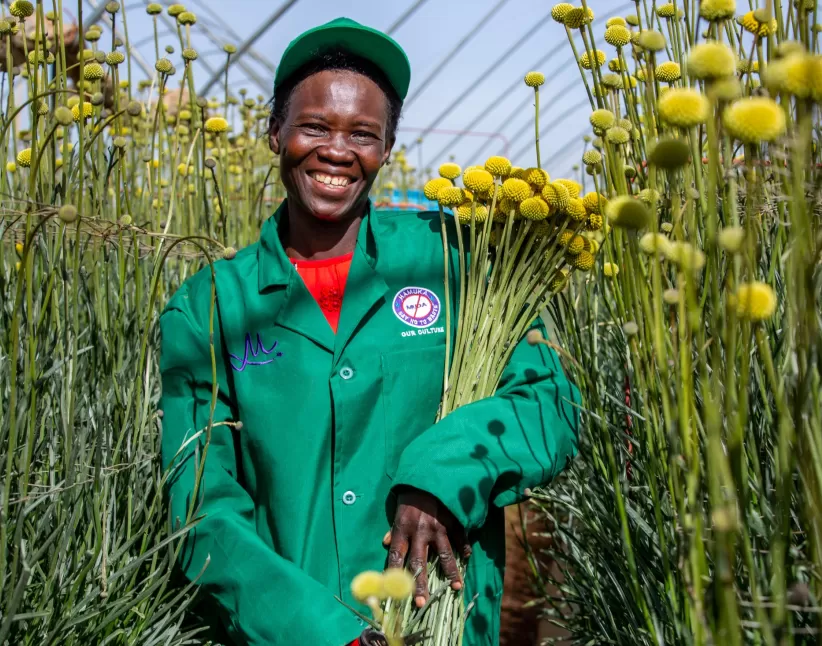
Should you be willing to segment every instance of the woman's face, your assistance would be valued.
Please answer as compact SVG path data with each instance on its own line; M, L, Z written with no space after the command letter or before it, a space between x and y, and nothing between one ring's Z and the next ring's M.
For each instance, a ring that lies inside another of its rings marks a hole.
M282 123L274 122L270 134L270 144L273 151L280 156L280 173L291 203L317 218L329 221L341 221L361 215L370 188L380 168L388 160L393 142L387 139L388 101L379 86L365 76L349 71L327 70L305 78L292 92L286 116Z

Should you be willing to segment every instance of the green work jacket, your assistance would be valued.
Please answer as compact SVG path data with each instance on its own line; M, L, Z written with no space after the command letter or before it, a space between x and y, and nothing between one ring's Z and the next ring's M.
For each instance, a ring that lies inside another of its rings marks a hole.
M161 316L162 458L172 468L168 492L173 526L185 520L195 494L194 517L202 517L185 542L180 561L183 571L216 601L234 644L340 646L358 637L365 625L334 596L368 614L352 597L349 583L360 571L384 568L387 553L381 542L392 521L397 487L405 485L429 492L446 505L468 532L473 548L466 572L465 597L476 600L467 620L465 646L497 645L505 553L503 506L523 500L525 489L550 481L576 453L577 391L566 379L555 354L542 345L517 344L495 396L464 406L434 425L442 390L446 317L443 287L443 250L438 213L370 213L363 219L349 272L336 335L286 255L280 241L287 220L285 204L263 225L259 241L214 265L217 304L211 309L212 279L208 266L181 285ZM208 446L206 442L214 379L218 390ZM202 481L196 493L193 485L203 455ZM213 373L209 339L212 333L216 369Z

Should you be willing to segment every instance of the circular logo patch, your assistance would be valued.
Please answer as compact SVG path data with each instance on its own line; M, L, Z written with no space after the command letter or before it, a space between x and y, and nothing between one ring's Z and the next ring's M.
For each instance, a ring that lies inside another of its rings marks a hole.
M440 312L440 300L432 291L418 287L406 287L395 295L393 303L393 310L396 316L407 325L417 328L425 328L434 324L438 319Z

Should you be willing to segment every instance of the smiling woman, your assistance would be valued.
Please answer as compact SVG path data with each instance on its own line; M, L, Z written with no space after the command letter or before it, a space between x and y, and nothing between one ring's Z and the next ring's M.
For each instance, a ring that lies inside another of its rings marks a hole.
M455 279L458 228L452 217L444 226L438 213L378 213L367 197L379 170L389 159L411 71L403 49L386 35L344 18L304 33L289 45L277 70L269 134L288 199L262 226L259 241L197 274L181 286L162 315L163 457L173 468L168 483L172 519L200 517L181 554L182 569L217 604L223 624L236 644L304 643L319 646L386 644L386 637L368 628L358 614L369 609L349 586L358 574L388 567L418 572L412 590L418 608L431 598L425 564L435 554L448 588L462 591L473 607L463 634L442 624L450 642L474 646L498 645L502 568L505 552L502 506L522 501L528 489L553 478L575 451L575 415L561 408L569 387L554 353L544 345L516 344L495 395L457 409L435 423L443 387L447 339L453 340L459 304ZM463 575L456 556L468 559Z

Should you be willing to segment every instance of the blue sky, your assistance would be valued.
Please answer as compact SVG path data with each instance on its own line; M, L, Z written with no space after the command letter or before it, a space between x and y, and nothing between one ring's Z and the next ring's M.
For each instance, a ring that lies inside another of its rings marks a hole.
M453 154L459 164L482 163L487 156L507 152L517 166L530 166L535 164L533 91L521 82L525 73L534 68L546 74L547 82L541 89L541 128L546 129L541 142L542 165L553 175L566 176L581 154L590 108L563 28L549 18L553 0L428 0L393 35L405 49L412 64L412 85L400 125L399 142L416 146L409 156L411 164L435 167ZM413 4L415 0L353 0L345 4L331 0L298 0L254 46L257 54L275 66L289 41L302 31L342 15L385 31ZM193 31L194 44L202 56L195 71L199 88L209 76L202 64L217 68L223 63L222 41L239 45L282 4L281 0L189 0L185 5L199 17ZM155 60L153 40L145 42L153 27L140 2L123 2L127 8L129 36L150 66ZM247 87L251 95L270 94L271 68L246 55L243 60L265 87L265 91L243 71L234 67L229 80L232 90ZM627 13L635 4L624 0L587 0L598 20ZM434 126L438 130L471 130L480 134L456 135L431 132L417 148L418 130ZM464 36L479 25L475 35L447 62L442 62ZM605 20L594 26L599 48L605 49L610 57L614 52L601 40ZM159 45L177 45L177 36L163 30ZM216 35L219 45L212 44L201 32L204 27ZM494 68L493 63L521 40L516 49ZM440 117L446 108L465 93L456 106ZM489 13L500 4L500 8L488 18ZM419 93L422 82L431 77Z

